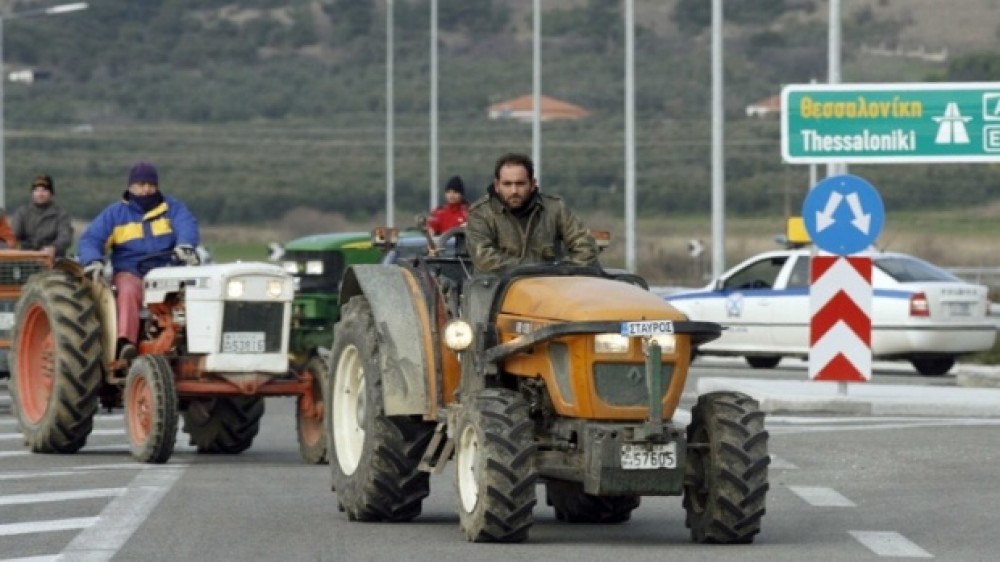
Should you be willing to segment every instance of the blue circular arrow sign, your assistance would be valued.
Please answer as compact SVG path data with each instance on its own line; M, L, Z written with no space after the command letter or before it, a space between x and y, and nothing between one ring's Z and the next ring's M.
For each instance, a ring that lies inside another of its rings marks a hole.
M852 175L839 175L826 178L810 190L803 204L803 221L811 239L819 249L837 255L847 255L863 251L873 244L880 234L884 224L885 214L882 200L876 189L863 178Z

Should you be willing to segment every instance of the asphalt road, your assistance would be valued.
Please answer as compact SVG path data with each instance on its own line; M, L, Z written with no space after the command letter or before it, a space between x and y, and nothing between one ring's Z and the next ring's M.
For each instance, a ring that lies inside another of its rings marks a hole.
M1000 419L906 418L771 415L767 422L773 459L764 527L755 544L735 546L696 545L690 542L680 498L646 498L627 524L608 526L571 525L556 521L540 490L530 542L513 545L481 545L466 543L458 527L452 467L435 478L421 518L406 524L351 523L337 509L327 467L304 465L299 458L295 436L292 398L269 399L261 433L252 449L239 456L196 455L189 446L181 446L167 465L156 467L134 464L128 455L120 413L100 416L87 447L73 456L26 454L10 412L5 383L0 383L0 560L305 560L656 560L875 560L885 558L937 558L947 560L993 560L1000 540L1000 487L993 485L1000 454L995 446ZM696 364L696 376L804 377L794 365L773 371L751 371L735 362ZM954 383L954 378L931 379L894 372L876 373L875 384L884 378L895 384L932 385ZM690 408L694 395L686 395L681 408Z

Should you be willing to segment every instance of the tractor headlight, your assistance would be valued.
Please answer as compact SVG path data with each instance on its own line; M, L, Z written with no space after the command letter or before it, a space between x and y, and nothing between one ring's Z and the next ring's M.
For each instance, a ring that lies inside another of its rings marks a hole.
M293 261L286 261L282 264L285 272L292 274L299 274L299 266L297 262Z
M266 287L266 292L269 297L277 299L282 295L283 289L283 284L281 280L268 280Z
M594 353L600 353L621 354L629 352L629 338L615 333L605 333L603 334L597 334L594 338Z
M227 294L228 298L235 299L241 298L245 293L245 285L243 281L239 280L230 280L227 285Z
M324 271L324 263L320 260L311 260L306 262L306 266L305 270L306 274L313 275L322 275Z
M650 337L649 340L654 341L660 346L662 354L673 354L676 350L676 336L673 334L659 334ZM643 351L645 352L648 346L646 339L643 339Z
M473 332L470 324L461 320L452 320L444 327L444 341L446 346L454 351L462 351L468 348L472 344L473 338Z

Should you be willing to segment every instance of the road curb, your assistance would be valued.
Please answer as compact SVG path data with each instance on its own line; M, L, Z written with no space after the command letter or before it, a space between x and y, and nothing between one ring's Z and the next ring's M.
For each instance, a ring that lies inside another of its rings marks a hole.
M876 384L866 383L852 384L847 387L847 395L841 394L841 387L837 382L799 381L706 377L698 380L697 389L699 394L725 390L742 392L758 400L763 411L770 413L829 413L850 415L895 416L965 417L970 418L1000 417L1000 388L996 389Z

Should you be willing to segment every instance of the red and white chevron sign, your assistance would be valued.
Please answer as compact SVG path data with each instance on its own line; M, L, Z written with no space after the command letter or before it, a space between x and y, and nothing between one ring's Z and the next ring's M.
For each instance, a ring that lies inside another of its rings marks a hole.
M822 255L811 258L811 282L809 295L811 316L810 334L809 375L812 380L863 382L870 380L872 369L871 340L871 315L873 295L871 282L872 272L872 260L867 257L854 257Z

